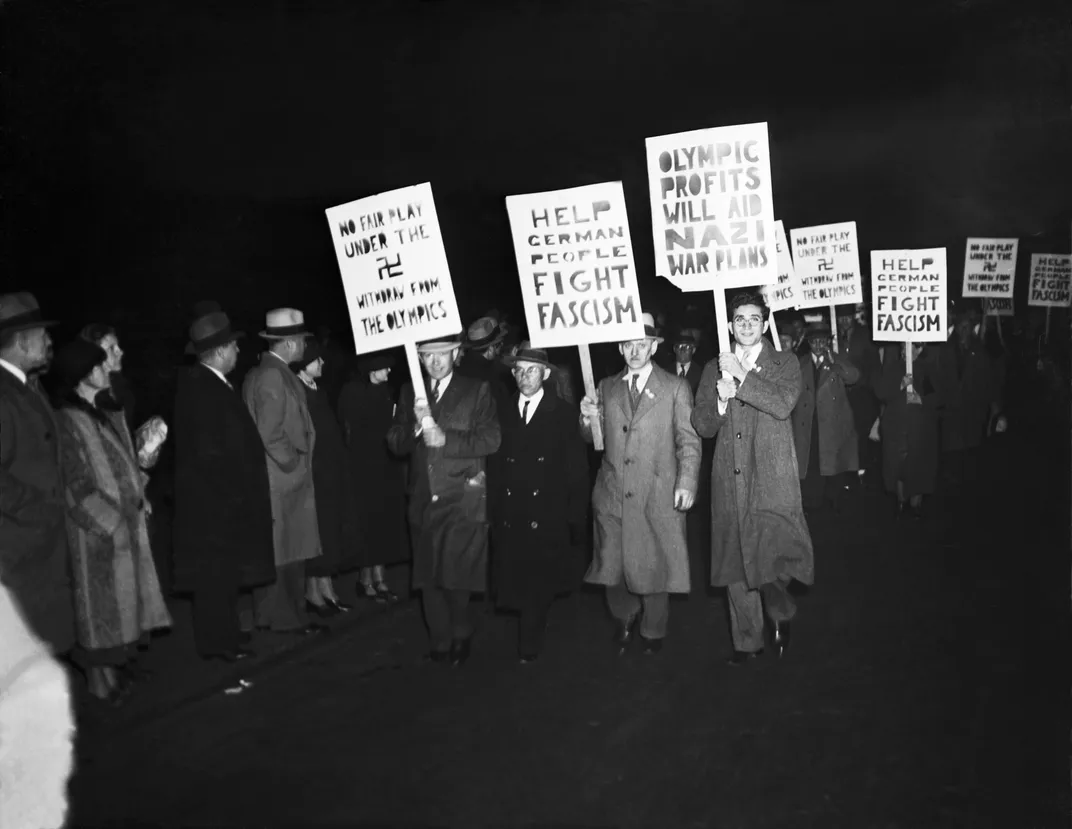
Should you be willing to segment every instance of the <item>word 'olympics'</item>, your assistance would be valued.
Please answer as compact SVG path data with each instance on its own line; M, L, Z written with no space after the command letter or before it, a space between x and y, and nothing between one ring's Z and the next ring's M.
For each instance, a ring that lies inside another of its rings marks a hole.
M968 278L976 290L983 293L994 292L1005 294L1009 293L1012 274L1007 270L1013 261L1015 247L1014 243L986 243L970 242L967 259L973 266ZM1004 265L1005 270L999 270Z
M752 269L766 267L768 260L765 222L757 217L763 213L763 199L754 191L762 187L758 142L749 140L684 147L660 153L658 160L660 171L665 174L660 180L667 257L670 276Z

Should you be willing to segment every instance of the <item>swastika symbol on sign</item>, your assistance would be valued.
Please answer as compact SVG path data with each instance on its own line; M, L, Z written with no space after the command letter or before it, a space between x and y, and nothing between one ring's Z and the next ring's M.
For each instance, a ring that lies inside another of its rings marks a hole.
M381 280L390 277L397 277L402 275L401 260L400 254L398 254L392 263L387 257L378 257L376 261L381 264L377 271Z
M834 258L828 259L819 259L817 269L820 271L824 271L833 270L834 264Z

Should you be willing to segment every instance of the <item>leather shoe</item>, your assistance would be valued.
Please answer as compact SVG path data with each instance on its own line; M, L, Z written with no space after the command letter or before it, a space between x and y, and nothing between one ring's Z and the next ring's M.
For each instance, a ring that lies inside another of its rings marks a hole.
M523 665L532 663L538 659L538 654L529 654L525 655L521 655L519 658L519 663Z
M773 647L778 658L782 657L788 649L791 637L791 626L789 621L773 622L772 633L772 641Z
M455 639L452 643L450 653L450 659L452 667L457 667L463 665L470 656L472 635L464 639Z
M626 622L619 623L614 635L613 641L617 645L619 654L623 654L634 640L636 636L635 630L637 626L638 617L636 617Z
M306 612L310 614L314 614L322 618L330 618L340 612L336 609L326 604L322 605L317 605L307 600L306 603Z
M763 654L763 649L753 652L734 651L733 655L727 660L727 664L731 666L739 666L755 659Z
M661 639L650 639L640 636L643 646L642 653L645 655L653 655L658 653L662 650L663 640Z
M337 612L343 613L348 612L352 609L352 605L344 603L340 601L332 599L325 599L326 604Z

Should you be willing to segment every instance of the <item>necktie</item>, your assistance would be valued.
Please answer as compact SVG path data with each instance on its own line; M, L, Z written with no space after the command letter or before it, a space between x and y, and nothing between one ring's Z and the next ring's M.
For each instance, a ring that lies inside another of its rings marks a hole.
M684 364L679 364L679 376L681 377L685 377L686 373L686 369Z
M433 380L432 395L433 393L433 402L438 403L440 396L439 388L440 384L440 380Z
M633 409L635 410L639 401L640 393L638 386L638 375L633 373L630 388L630 396Z
M528 423L528 414L530 403L529 399L524 402L521 418L525 425L529 424Z

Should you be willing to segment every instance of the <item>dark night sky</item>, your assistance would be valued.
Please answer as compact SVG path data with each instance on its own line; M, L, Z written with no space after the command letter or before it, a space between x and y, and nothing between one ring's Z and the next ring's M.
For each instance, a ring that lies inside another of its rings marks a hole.
M73 322L91 315L150 326L164 337L182 337L191 303L210 296L221 300L244 325L256 326L267 308L286 303L305 308L314 320L349 327L323 208L388 189L431 180L463 317L472 317L493 304L521 311L503 198L509 194L621 179L625 185L642 293L648 302L667 290L653 278L643 147L645 136L757 120L770 122L776 214L788 227L855 219L863 248L947 246L955 294L967 235L1019 236L1021 269L1032 252L1068 252L1072 163L1070 31L1065 4L917 0L886 4L773 0L745 3L602 0L575 2L366 0L362 2L174 3L8 0L3 5L6 120L3 264L5 289L33 289L50 310Z

